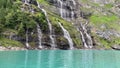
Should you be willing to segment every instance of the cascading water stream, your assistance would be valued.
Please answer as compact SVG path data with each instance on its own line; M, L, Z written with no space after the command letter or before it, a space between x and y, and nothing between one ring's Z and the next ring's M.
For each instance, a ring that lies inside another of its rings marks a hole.
M72 5L70 6L69 4L70 10L66 9L68 5L67 2L66 2L63 0L57 0L57 1L59 8L61 18L65 19L66 20L70 21L70 19L74 19L75 14L73 8L74 10L75 5L76 7L76 2L73 0L70 1L73 3L73 7ZM69 1L68 0L68 2L69 2Z
M85 25L83 25L83 29L88 39L88 44L89 48L92 48L93 46L93 42L91 37L87 32L86 26L88 23L87 21Z
M25 0L25 4L27 4L27 0Z
M72 21L74 19L74 15L75 15L73 11L71 11L71 15Z
M26 31L26 46L27 48L31 46L29 44L28 41L28 28Z
M58 23L62 29L64 33L64 36L68 41L70 48L70 49L74 49L74 46L72 45L74 45L71 37L70 36L69 32L62 26L60 22Z
M60 14L62 18L64 18L63 15L64 14L63 11L63 2L60 0L56 1L58 2L58 6L60 6Z
M52 25L49 20L47 16L47 14L45 10L43 8L43 11L46 17L48 24L50 32L50 37L52 44L51 43L52 48L55 48L55 41L52 34Z
M29 0L24 0L24 3L29 5Z
M87 32L86 25L89 23L86 22L83 26L82 23L80 23L81 29L80 31L82 38L83 43L85 48L92 48L93 46L92 38L91 37ZM85 40L86 39L88 40Z
M72 1L74 6L76 5L76 4L75 0L70 0Z
M75 14L73 10L71 12L71 18L74 19ZM76 6L76 2L73 0L71 0L73 4L73 6ZM73 9L73 8L74 7L70 8Z
M43 48L41 42L42 42L41 38L42 40L42 34L39 24L37 24L37 28L38 36L39 44L39 48Z
M54 36L52 33L52 25L49 20L47 14L47 12L43 9L41 8L39 2L37 2L38 6L39 9L43 11L42 12L45 14L46 20L47 20L50 32L50 35L49 36L51 40L51 47L54 48L55 48L56 44L55 45L55 40L53 36Z
M85 48L88 48L87 43L86 43L84 35L82 31L80 30L79 30L81 35L82 41Z

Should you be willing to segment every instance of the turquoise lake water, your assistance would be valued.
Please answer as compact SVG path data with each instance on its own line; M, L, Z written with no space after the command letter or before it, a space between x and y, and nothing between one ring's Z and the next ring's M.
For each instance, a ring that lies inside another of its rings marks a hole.
M29 51L1 51L0 54L0 68L120 68L120 51L108 50L104 51L106 50L99 50L101 51L97 50L40 50L42 51L35 50L31 51L33 50Z

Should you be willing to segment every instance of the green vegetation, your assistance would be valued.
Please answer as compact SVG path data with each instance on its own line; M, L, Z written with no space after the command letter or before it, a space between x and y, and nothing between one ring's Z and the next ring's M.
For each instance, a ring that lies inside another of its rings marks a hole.
M50 3L46 0L36 0L41 4L48 5Z
M113 4L107 4L106 3L105 8L109 8L109 9L113 7Z
M15 46L20 47L24 47L24 45L18 41L8 39L4 38L0 38L0 45L7 47L9 46L13 47L17 47Z
M119 19L118 17L114 15L110 16L97 15L93 15L90 17L90 21L94 23L95 24L105 23L109 23L114 22Z
M105 39L101 38L98 38L101 40L99 40L101 44L101 46L102 44L104 48L109 49L110 47L111 45L112 47L112 42L109 41Z
M23 37L24 39L25 37L25 32L27 28L29 31L34 31L36 26L36 23L39 22L39 24L44 25L41 27L43 31L47 29L47 27L46 23L47 25L44 14L39 10L36 11L39 11L34 14L30 13L28 7L29 9L29 6L22 4L22 2L18 0L14 1L16 0L1 0L0 3L1 7L0 5L0 35L1 37L0 44L4 46L23 46L20 41L10 40L6 38L6 37L10 35L10 33L12 33ZM21 11L21 8L26 8L25 11ZM34 7L36 10L36 7L32 5L30 6Z
M107 30L113 29L117 31L119 31L120 30L119 23L118 25L119 18L115 15L103 15L97 14L99 15L93 15L90 17L90 21L93 26L94 24L94 27L98 30L99 30L103 31L109 29ZM99 37L98 36L94 34L95 40L101 44L97 47L99 48L103 48L110 49L112 45L116 44L120 44L117 42L120 40L116 39L113 39L111 35L111 40L109 40ZM105 28L103 29L100 27L103 25L105 25Z
M26 35L25 34L27 29L28 31L28 36L33 39L29 41L28 41L31 46L34 47L36 46L37 36L38 38L37 34L36 25L39 24L44 37L43 39L49 39L48 33L49 35L49 29L48 24L46 20L46 18L44 14L37 6L33 4L30 5L24 4L20 1L22 0L1 0L0 3L0 45L7 47L8 46L18 46L23 47L23 44L21 43L24 43ZM110 9L115 6L111 3L102 5L102 6L98 3L92 2L88 0L80 0L78 1L82 2L81 7L79 8L82 13L83 13L84 17L85 20L85 18L89 20L91 22L87 25L89 25L93 27L97 30L101 30L103 31L109 29L113 29L117 31L120 31L119 22L119 17L112 12L111 13ZM40 4L46 11L48 15L48 17L52 25L53 30L56 36L58 36L57 39L61 41L66 42L66 39L62 37L63 33L58 23L59 22L63 25L66 30L68 30L73 40L76 47L82 47L81 44L82 43L81 41L80 34L72 24L72 23L65 20L60 17L57 13L58 12L53 12L55 11L53 5L50 5L53 3L48 0L37 0ZM115 44L118 44L119 46L120 39L116 38L113 38L110 43L110 41L97 36L96 34L92 36L94 36L96 41L100 43L101 46L99 47L111 48L109 47ZM11 40L8 38L11 34L15 34L14 35L19 37L22 38L22 41ZM31 7L32 8L36 11L34 13L30 12ZM105 29L103 29L102 30L101 25L105 25Z
M105 31L109 31L113 30L113 33L115 30L115 33L119 33L120 29L119 25L120 27L119 20L120 22L119 17L118 13L119 14L118 12L117 14L118 9L112 9L115 8L115 3L112 2L109 3L109 1L107 4L99 2L99 0L97 3L89 1L90 0L80 0L82 1L82 5L84 5L84 4L88 6L86 6L80 7L80 9L83 13L84 11L84 15L88 15L86 14L91 13L91 17L90 15L88 18L90 22L89 25L93 28L92 30L94 34L92 36L96 39L94 39L96 43L97 48L104 48L108 49L112 46L115 45L119 45L119 39L114 35L115 36L111 35L110 38L110 40L106 39L105 39L102 37L100 37L96 34L98 30L99 31L103 32ZM116 0L115 2L116 2L116 3L120 1Z
M108 16L100 15L93 15L90 17L90 21L95 27L100 28L101 25L105 24L107 28L107 29L111 29L120 30L120 28L117 22L118 20L119 22L119 18L117 16L113 15L109 16L108 14Z

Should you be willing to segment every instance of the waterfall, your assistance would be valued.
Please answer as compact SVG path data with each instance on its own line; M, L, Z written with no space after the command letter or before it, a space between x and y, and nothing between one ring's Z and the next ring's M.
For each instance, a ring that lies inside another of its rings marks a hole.
M91 37L87 32L86 26L88 23L87 21L86 23L83 27L83 29L88 39L88 43L90 49L91 48L93 47L93 42Z
M51 43L52 48L55 48L55 41L52 34L52 25L49 20L47 16L47 14L45 10L43 8L43 11L46 17L48 24L50 32L50 37L52 44Z
M29 0L24 0L24 3L29 5Z
M70 36L69 32L60 24L62 23L59 23L59 24L62 29L64 33L64 36L68 41L70 48L70 49L74 49L73 45L74 45L71 37Z
M63 15L63 2L60 0L58 0L58 6L60 6L60 14L62 18L64 18Z
M48 23L49 28L50 32L50 35L49 36L51 40L51 47L54 48L55 48L56 44L55 45L55 40L53 36L54 36L52 33L52 25L49 20L47 14L47 12L43 9L41 8L39 2L37 2L38 6L39 9L42 10L42 11L44 14Z
M39 24L37 24L37 28L38 36L39 44L39 48L43 48L41 42L42 42L41 38L42 40L42 34Z
M72 11L71 12L71 18L74 19L74 17L75 13Z
M85 48L92 48L93 46L92 38L91 37L88 33L86 27L86 25L89 23L87 22L83 25L84 24L80 23L81 28L80 32L82 37L83 44Z
M80 32L82 39L83 44L85 48L88 48L87 43L86 43L84 35L80 29Z
M66 2L63 0L57 0L57 4L59 7L60 14L61 18L65 19L66 20L70 21L70 19L74 19L75 14L74 9L76 5L76 2L74 0L66 1ZM73 4L72 6L70 3L71 1ZM71 8L67 9L69 5L69 7ZM68 3L69 3L69 4L68 5Z
M71 7L72 11L71 12L71 18L74 19L75 18L74 15L75 17L75 12L72 10L75 8ZM73 4L73 6L76 6L76 4L75 0L71 0Z
M66 19L64 20L70 21L72 19L73 20L77 19L75 17L76 13L75 8L76 10L77 2L74 0L52 0L56 3L58 3L56 5L58 6L61 18ZM93 48L93 42L91 37L90 34L89 35L86 25L87 27L88 22L87 22L83 25L84 24L80 23L80 29L79 31L80 31L82 41L85 48ZM50 32L49 35L51 48L55 48L56 46L55 40L56 41L54 37L55 35L53 33L52 25L48 17L46 10L41 7L38 1L37 2L37 6L44 14L46 18L46 20L48 24L49 32ZM59 24L63 31L64 35L64 36L67 40L69 44L70 49L73 49L74 48L74 44L71 37L70 36L69 32L60 24L62 23L59 23ZM42 48L41 42L42 42L41 38L42 40L42 34L39 24L37 24L37 28L38 38L39 44L39 48ZM26 47L29 47L30 46L28 42L28 29L26 32ZM30 0L24 0L24 3L29 5ZM34 9L33 10L30 6L30 12L33 13L35 12ZM74 26L74 23L73 24Z
M26 46L27 48L31 46L29 44L28 41L28 28L26 31Z
M67 19L67 12L65 8L64 10L64 5L65 5L63 1L64 0L58 0L57 2L59 7L60 5L60 8L59 9L61 18L66 19Z
M28 4L27 0L25 0L25 4Z

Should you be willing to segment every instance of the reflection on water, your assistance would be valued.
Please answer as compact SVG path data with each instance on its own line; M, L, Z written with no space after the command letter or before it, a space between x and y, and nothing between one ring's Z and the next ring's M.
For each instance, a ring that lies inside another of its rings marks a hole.
M25 63L24 68L27 68L26 64L27 66L28 56L28 51L25 51L25 61L24 59Z
M65 50L67 51L63 50L64 51L60 50L48 50L38 51L35 50L31 51L10 51L0 52L0 68L120 68L120 53L119 51L115 51L111 50L107 51L91 50Z
M93 68L93 51L91 49L89 52L86 50L84 51L82 51L81 54L81 63L82 61L81 65L82 67L80 68ZM87 66L87 64L88 64L88 65Z

